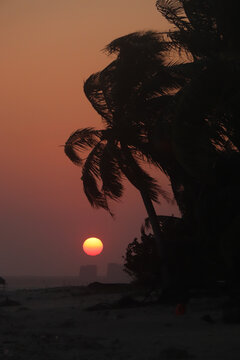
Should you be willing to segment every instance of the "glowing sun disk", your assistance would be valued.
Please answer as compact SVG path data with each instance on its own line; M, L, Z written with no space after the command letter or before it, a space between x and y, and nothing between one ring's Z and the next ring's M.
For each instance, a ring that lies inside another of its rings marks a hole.
M86 239L83 244L83 249L86 254L91 256L95 256L100 254L102 252L103 248L103 244L101 240L95 237L91 237L87 239Z

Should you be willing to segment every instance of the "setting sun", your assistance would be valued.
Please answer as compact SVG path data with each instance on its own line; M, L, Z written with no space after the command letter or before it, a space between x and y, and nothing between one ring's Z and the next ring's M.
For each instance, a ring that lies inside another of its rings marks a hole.
M87 239L86 239L83 244L83 249L86 254L91 256L95 256L100 254L102 252L103 248L103 244L101 240L95 237L91 237Z

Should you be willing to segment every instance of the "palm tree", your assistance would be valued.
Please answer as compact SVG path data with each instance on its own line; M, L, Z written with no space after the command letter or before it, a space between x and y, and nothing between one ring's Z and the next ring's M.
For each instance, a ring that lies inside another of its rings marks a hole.
M121 197L123 190L122 178L126 178L139 190L151 222L160 257L164 260L164 245L161 239L161 234L157 217L153 205L153 201L157 201L159 194L169 201L168 195L141 166L142 161L147 161L159 166L166 174L168 169L162 167L156 156L150 141L153 124L156 120L156 103L164 105L168 103L171 93L179 89L186 80L182 73L176 70L175 66L165 66L165 53L170 46L158 33L148 32L145 33L134 33L115 40L108 45L105 50L110 54L116 54L117 58L102 71L90 76L84 84L84 91L89 101L101 117L105 125L105 130L96 130L92 128L80 129L71 135L65 145L65 152L72 162L82 167L82 179L85 193L92 206L101 207L109 211L109 199L117 200ZM79 156L79 152L88 148L92 149L84 162Z
M180 209L184 214L186 206L179 191L187 181L187 174L177 161L171 145L171 116L174 112L175 103L174 98L176 93L188 82L191 64L177 64L169 62L167 57L172 45L165 40L165 35L148 31L144 33L133 33L115 40L108 45L105 50L110 54L116 54L117 58L105 69L101 73L94 75L99 77L100 88L93 84L93 80L86 84L85 91L87 97L103 119L107 117L107 123L112 121L113 113L115 126L121 126L122 130L126 125L125 139L127 134L132 135L127 138L128 143L138 148L148 161L156 165L169 177L174 195ZM111 115L107 114L104 102L100 98L101 93L111 110ZM156 137L156 128L159 130Z
M152 201L158 201L158 194L169 200L168 196L155 181L142 167L142 161L146 161L159 167L170 179L175 197L181 210L185 217L190 214L195 196L195 185L192 178L178 162L174 153L171 143L172 119L176 102L176 96L191 78L191 64L167 63L166 56L172 46L165 38L165 34L147 32L145 33L133 33L115 40L108 45L105 50L109 54L115 54L116 58L103 70L90 76L84 84L84 91L91 104L101 117L105 126L104 130L96 130L92 128L81 129L72 134L66 143L65 150L68 157L77 165L82 166L82 178L85 193L92 206L104 208L110 212L109 200L118 200L123 192L123 177L127 178L140 192L151 223L161 263L162 284L164 289L168 288L171 281L167 261L166 243L159 226L159 222ZM80 158L79 151L84 151L90 148L90 152L85 161ZM154 141L156 127L161 130L158 139Z

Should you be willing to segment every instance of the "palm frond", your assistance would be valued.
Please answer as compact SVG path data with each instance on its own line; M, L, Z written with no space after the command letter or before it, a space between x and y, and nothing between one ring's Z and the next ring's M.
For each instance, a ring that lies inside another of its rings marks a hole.
M92 147L96 145L101 137L101 131L95 130L94 128L88 127L87 128L79 129L73 133L72 133L65 144L64 151L67 156L74 164L78 165L82 165L82 160L79 156L79 151L82 151L89 147Z
M123 189L121 171L119 167L118 163L114 155L114 149L111 145L107 144L103 150L100 162L100 174L102 181L102 191L104 192L105 196L114 200L118 200L122 196L124 188Z
M169 43L163 33L151 31L146 31L142 32L135 32L121 37L114 40L105 47L104 50L108 55L115 54L121 59L128 58L134 54L138 57L144 55L146 59L150 57L154 57L165 51L169 50Z
M141 91L144 95L145 99L147 98L171 94L176 90L180 89L181 87L185 85L187 81L187 77L180 73L180 68L177 72L175 67L167 67L160 69L152 76L143 80L141 85L142 85ZM138 94L135 95L138 96Z
M169 167L165 165L167 164L168 166L168 161L166 161L170 159L165 155L166 159L167 160L163 159L164 154L162 157L157 154L156 153L156 149L151 146L151 144L145 144L147 145L137 146L142 150L138 150L135 146L131 151L133 155L135 157L134 158L140 162L145 162L156 167L168 177L169 177Z
M109 93L116 110L116 115L118 119L120 112L122 119L125 110L134 106L135 110L139 104L144 101L143 84L144 79L152 78L152 75L156 73L163 62L163 53L168 47L161 37L159 33L149 32L138 33L133 33L114 40L105 49L109 54L113 53L117 55L117 59L110 65L111 69L108 67L102 71L101 75L102 83L107 84L108 92Z
M100 173L99 166L104 147L103 143L99 142L92 150L88 156L83 166L82 173L82 178L85 193L91 205L92 206L98 208L103 208L109 212L109 209L106 197L104 193L100 191L97 183L100 178Z
M216 32L217 26L216 21L216 17L218 5L222 1L216 0L211 1L207 0L183 0L183 7L188 19L191 24L192 29L198 32L201 30L201 32L206 32L210 34L212 32Z
M122 172L126 177L140 192L143 191L147 193L149 197L152 201L159 202L159 195L161 195L166 201L170 201L170 198L167 192L160 187L156 180L147 173L140 165L139 161L135 158L131 152L130 148L121 144L123 149L116 154L117 156L118 162Z
M175 25L178 29L182 29L186 30L190 28L190 24L187 17L186 16L183 5L183 1L179 0L157 0L156 5L157 8L160 13L171 23Z
M111 122L113 117L113 110L114 110L110 104L106 95L106 92L104 92L103 85L100 78L101 72L100 72L93 74L85 81L84 86L84 91L86 96L90 102L93 107L102 118L109 122Z
M204 58L211 55L212 56L218 52L221 48L221 40L215 32L207 31L200 31L193 29L186 31L169 31L169 37L172 42L173 48L176 48L180 54L182 53L186 54L191 61L191 55L195 59Z
M116 60L115 60L102 70L99 75L99 79L101 87L102 92L104 96L106 104L111 112L112 116L112 118L111 119L107 119L107 126L112 125L113 122L119 107L119 95L116 91L117 86L119 86L117 76L118 73L117 68Z

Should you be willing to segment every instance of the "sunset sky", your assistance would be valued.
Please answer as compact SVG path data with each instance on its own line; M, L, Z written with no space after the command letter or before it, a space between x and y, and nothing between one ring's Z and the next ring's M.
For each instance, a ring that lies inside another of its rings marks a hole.
M0 140L1 176L0 199L1 203L0 216L0 276L9 275L78 275L80 265L96 264L103 274L108 262L120 262L128 243L140 235L140 227L146 215L140 196L132 186L128 185L124 196L121 202L113 204L114 220L103 210L93 210L83 194L80 170L71 163L64 154L62 146L70 134L77 129L87 126L101 127L101 120L83 94L83 81L94 72L100 70L112 60L101 51L113 39L135 31L151 29L161 31L170 27L155 8L155 0L26 0L0 0L0 70L1 74L0 93L0 111L1 127ZM96 236L103 240L104 252L96 258L86 256L82 250L82 241L91 236ZM156 208L159 214L178 214L176 206L164 203ZM158 177L166 190L170 189L169 182L159 173Z

